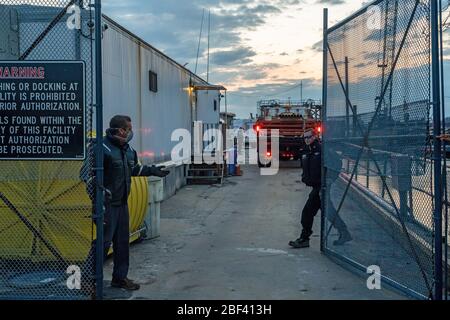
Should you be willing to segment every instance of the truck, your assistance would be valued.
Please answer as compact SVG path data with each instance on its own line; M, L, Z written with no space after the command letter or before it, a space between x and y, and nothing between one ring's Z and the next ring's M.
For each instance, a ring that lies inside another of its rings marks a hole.
M297 161L301 159L305 151L306 147L303 139L303 135L306 131L313 130L320 135L322 130L321 117L322 106L320 101L310 99L298 101L294 101L290 100L265 100L259 101L257 105L258 109L257 119L253 128L257 137L257 141L258 163L259 167L267 167L271 165L273 155L272 144L272 140L275 136L274 130L279 129L279 156L281 161ZM265 148L259 149L262 141L262 146L266 143Z

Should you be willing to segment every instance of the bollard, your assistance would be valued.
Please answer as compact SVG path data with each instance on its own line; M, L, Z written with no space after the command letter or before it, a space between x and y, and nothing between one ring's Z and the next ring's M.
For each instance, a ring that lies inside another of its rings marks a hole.
M163 200L164 196L164 186L163 179L156 177L148 177L149 189L149 204L148 211L146 216L145 221L147 228L145 239L152 239L156 238L160 236L160 204Z
M228 150L228 176L233 176L236 174L237 156L237 150L234 146L233 148Z

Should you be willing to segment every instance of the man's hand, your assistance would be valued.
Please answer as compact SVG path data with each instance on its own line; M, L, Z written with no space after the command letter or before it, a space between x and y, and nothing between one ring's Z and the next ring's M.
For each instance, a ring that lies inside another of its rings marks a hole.
M445 134L441 135L436 137L436 138L441 140L445 142L450 142L450 135L448 134Z
M165 166L158 167L154 166L152 168L152 175L162 178L166 177L170 172L171 171L165 170L161 170L165 168Z

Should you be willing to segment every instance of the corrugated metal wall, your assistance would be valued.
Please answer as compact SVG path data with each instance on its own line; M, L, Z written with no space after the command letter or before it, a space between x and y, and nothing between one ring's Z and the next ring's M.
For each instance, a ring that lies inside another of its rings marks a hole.
M107 128L109 119L116 114L125 114L131 117L134 125L135 137L132 144L138 151L144 163L162 162L170 160L171 149L178 143L171 141L172 131L182 128L192 131L191 97L188 89L191 81L199 83L200 79L193 76L179 65L131 35L117 25L108 20L104 22L110 27L104 34L103 42L104 84L104 114L105 124ZM219 92L215 91L198 92L197 109L197 117L205 122L218 124L220 107ZM156 72L158 80L158 92L151 92L149 86L149 71ZM214 110L214 100L217 100L217 111Z
M182 128L190 130L191 126L191 111L190 98L188 89L189 85L189 76L176 67L171 63L149 50L141 48L141 60L142 80L141 84L142 100L142 124L144 131L142 134L144 140L143 145L143 151L154 153L156 161L161 161L170 160L170 153L175 143L170 140L173 131L177 129ZM154 93L149 90L149 70L158 74L158 92Z

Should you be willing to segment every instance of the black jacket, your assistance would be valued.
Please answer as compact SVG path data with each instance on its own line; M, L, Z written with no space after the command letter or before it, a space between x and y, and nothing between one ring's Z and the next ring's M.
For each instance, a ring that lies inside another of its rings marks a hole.
M302 176L302 180L307 186L315 188L321 188L322 163L322 151L321 144L317 139L314 143L307 147L307 151L305 155L304 155L302 159L303 171Z
M165 176L167 173L154 166L147 166L139 164L137 153L129 144L121 145L117 139L112 135L110 131L107 131L107 135L103 143L104 159L103 163L104 167L104 186L106 194L105 199L106 204L113 206L120 206L126 204L131 190L131 176ZM88 169L88 161L86 161L80 173L81 179L87 183L88 193L93 197L95 186L94 171ZM88 147L89 158L94 159L93 153L96 141L94 140Z

